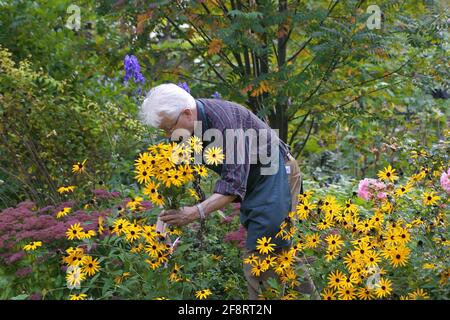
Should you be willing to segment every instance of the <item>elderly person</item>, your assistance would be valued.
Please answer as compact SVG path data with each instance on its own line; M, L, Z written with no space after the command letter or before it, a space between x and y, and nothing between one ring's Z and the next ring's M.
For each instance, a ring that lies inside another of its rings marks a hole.
M208 198L196 206L182 208L178 210L166 210L160 215L160 219L166 223L176 226L182 226L206 217L213 212L232 202L241 202L240 220L247 231L246 247L247 251L244 255L244 259L249 255L256 252L257 239L264 237L271 237L276 246L280 250L289 248L290 242L275 237L283 220L287 217L288 213L295 208L300 187L300 174L297 162L290 154L287 146L275 136L278 141L267 140L268 146L276 142L278 159L277 163L278 167L275 174L265 175L261 174L264 165L258 161L252 163L247 159L244 163L225 159L223 164L210 167L221 176L215 186L213 194ZM141 107L140 116L144 123L164 130L170 137L177 130L193 135L196 123L201 121L202 129L202 138L205 131L209 129L216 129L223 133L228 129L241 129L246 130L253 129L257 132L263 130L271 131L270 127L254 114L241 105L228 101L217 99L195 99L185 90L174 84L162 84L152 89L148 94ZM250 266L244 264L244 273L247 280L249 292L249 299L257 299L262 285L266 285L266 280L270 277L275 277L274 271L268 271L257 277L252 275ZM228 153L224 144L224 155Z

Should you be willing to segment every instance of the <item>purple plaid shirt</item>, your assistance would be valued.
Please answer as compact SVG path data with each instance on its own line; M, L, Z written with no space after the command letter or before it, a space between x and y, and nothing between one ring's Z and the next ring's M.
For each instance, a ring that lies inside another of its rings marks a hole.
M209 124L209 129L216 129L224 133L226 129L253 129L257 132L261 129L272 130L269 126L258 117L246 108L236 103L218 99L211 99L201 98L196 101L198 106L199 100L203 105L206 117ZM249 160L242 164L237 163L229 164L224 162L220 167L220 170L216 170L222 177L218 180L214 188L214 192L225 195L234 195L238 197L235 201L243 202L247 189L247 181L251 166ZM288 159L289 147L279 138L279 144L281 153L284 159ZM200 113L198 111L198 121L202 121ZM223 153L227 155L225 142ZM271 142L268 138L267 145L269 146ZM203 131L205 131L205 127L203 124Z

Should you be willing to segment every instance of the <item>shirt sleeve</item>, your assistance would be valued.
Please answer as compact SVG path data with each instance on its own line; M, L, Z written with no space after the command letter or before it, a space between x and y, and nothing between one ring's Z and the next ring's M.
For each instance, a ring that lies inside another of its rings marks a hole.
M222 166L222 170L220 180L217 181L213 192L225 195L234 195L238 197L232 202L242 202L245 197L248 177L250 170L249 146L246 142L243 148L244 154L246 157L244 161L233 161L233 163L227 163L227 158ZM223 117L224 126L222 131L224 146L223 151L226 157L230 155L227 152L226 129L230 129L245 128L246 125L241 114L232 114L231 117ZM234 142L235 151L230 153L235 155L235 160L237 160L239 149Z
M246 192L247 179L249 174L250 164L246 163L247 164L224 164L223 166L220 180L217 181L213 192L225 195L234 195L238 197L233 202L242 202L245 196Z

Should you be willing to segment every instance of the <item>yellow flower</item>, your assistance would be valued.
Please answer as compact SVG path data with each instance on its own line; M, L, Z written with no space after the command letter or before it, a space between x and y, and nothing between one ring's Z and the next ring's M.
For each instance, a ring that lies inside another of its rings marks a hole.
M359 283L359 276L357 273L353 273L348 276L344 277L344 283L342 286L346 288L351 288L355 285Z
M430 263L426 263L421 267L424 269L435 270L437 268L435 264Z
M257 262L253 267L251 270L251 274L255 276L255 277L259 277L261 273L263 273L267 268L267 267L264 262L258 261Z
M71 225L67 231L66 230L66 235L68 239L69 240L78 239L78 240L82 239L83 229L80 225L80 223L76 223L76 224Z
M117 235L121 235L121 234L126 232L126 231L130 225L130 222L124 219L121 218L116 220L115 221L113 224L113 228L112 233L116 233Z
M82 262L82 271L89 276L91 276L98 272L100 269L99 262L98 264L97 258L95 259L94 260L92 256L84 256Z
M405 184L407 185L401 186L397 189L396 188L395 194L397 197L401 197L402 196L411 190L413 185L411 184L413 183L409 182Z
M349 213L354 214L358 212L358 209L356 205L352 203L352 200L350 199L346 201L346 204L344 209L344 213Z
M359 255L356 251L350 251L352 252L348 253L346 257L344 257L344 263L346 267L350 272L354 272L356 269L361 268L361 261Z
M378 253L374 251L369 251L366 256L365 259L366 265L369 267L373 267L377 266L381 259Z
M357 295L360 300L371 300L374 298L374 294L373 290L370 289L365 287L362 287L358 289L358 291Z
M188 142L196 154L197 153L201 153L203 146L203 142L197 136L193 136L189 138Z
M179 274L180 271L183 266L180 266L176 264L175 265L172 270L169 276L170 281L174 282L178 282L182 280L182 279Z
M213 294L212 293L209 289L204 289L202 290L196 291L195 295L197 299L201 299L199 300L205 299L209 296Z
M178 167L178 171L181 176L182 177L183 181L188 182L194 180L193 170L191 166L184 164L186 165L181 165Z
M161 206L165 204L165 200L163 196L161 194L157 193L151 197L151 201L156 205Z
M376 287L375 292L378 298L383 298L389 296L392 292L392 283L389 279L381 278L377 284L376 283Z
M86 232L81 232L81 236L80 234L81 239L89 239L96 235L95 231L93 230L88 230L87 234Z
M262 238L257 240L257 244L256 248L259 252L261 254L267 254L276 250L274 248L276 245L272 243L271 244L271 237L267 238L266 237L262 237Z
M80 268L75 266L76 267L69 267L69 269L67 271L66 277L66 281L68 286L74 288L74 287L78 287L81 283L86 277L86 275L82 272Z
M134 225L130 226L125 230L126 238L126 240L129 242L133 242L141 237L141 233L142 231L140 227L138 226L132 226Z
M339 270L334 271L336 272L331 272L328 276L328 286L334 289L339 289L345 286L345 284L346 276Z
M140 205L143 200L143 198L139 196L133 198L131 198L129 202L125 205L132 210L136 210Z
M315 233L314 234L310 234L305 237L306 242L305 247L308 248L317 248L315 247L319 246L320 242L319 234Z
M390 165L386 168L384 168L384 171L382 170L378 172L378 177L382 180L388 181L390 182L394 182L398 177L395 173L396 170L391 167L391 165Z
M193 188L190 188L187 190L190 195L197 201L201 200L200 199L199 195L197 193Z
M329 262L337 257L339 253L339 250L334 248L329 248L326 253L325 255L325 259L328 263Z
M338 249L344 245L344 241L342 240L340 235L336 234L337 235L330 235L327 237L325 239L330 249Z
M170 177L169 179L171 184L177 187L181 186L185 181L182 175L182 173L177 170L172 170L170 173Z
M276 261L275 263L276 257L266 256L268 257L264 258L263 263L265 263L265 264L268 268L276 266Z
M157 259L151 259L153 260L147 259L144 261L147 262L150 266L152 269L153 270L154 270L161 266L161 262Z
M100 216L98 218L98 232L101 236L102 235L104 230L103 223L103 218L104 217Z
M389 256L391 264L395 267L401 266L405 266L410 253L410 249L406 247L394 247L394 248L388 251Z
M81 265L83 257L84 257L84 251L82 248L78 248L74 249L71 247L70 248L66 250L68 256L64 257L63 260L68 266L77 266Z
M208 176L208 173L206 168L202 165L196 165L195 167L194 165L194 170L196 171L199 176L204 178Z
M157 236L155 223L151 225L147 225L143 226L143 235L145 238L146 242L150 243L154 241L156 236Z
M433 195L436 193L432 192L429 193L425 192L424 192L423 197L423 204L426 205L434 205L441 199L439 196Z
M70 207L66 207L64 208L58 212L57 213L56 218L60 218L65 216L69 214L71 210L71 208Z
M150 168L155 165L155 160L149 153L145 152L144 153L140 153L138 159L135 160L135 166L138 170L141 169L146 168Z
M372 223L375 228L380 228L384 219L384 214L377 210L371 218Z
M114 281L115 281L116 284L121 284L124 280L130 276L130 273L128 272L123 272L125 273L121 273L123 274L119 276L116 276Z
M151 172L148 167L139 167L138 170L135 171L136 174L135 179L141 184L148 184L146 183L150 182Z
M307 219L310 212L317 207L315 204L310 203L308 199L305 198L302 203L299 203L296 207L296 211L297 215L301 220L305 220Z
M145 247L145 251L152 257L157 258L159 254L161 254L165 249L163 244L157 241L152 241Z
M80 294L71 294L69 297L70 300L85 300L87 297L87 295L82 293Z
M35 250L39 247L42 246L42 242L40 241L33 241L35 242L31 242L23 247L24 250L26 251L30 251Z
M74 186L66 186L68 187L63 186L59 188L58 187L57 192L61 194L71 192L73 192L76 187Z
M321 292L322 300L336 300L336 296L334 291L331 289L327 288L326 287L322 293Z
M154 195L158 193L159 184L156 184L152 181L151 181L145 185L143 192L144 194L150 196L148 197L153 197Z
M254 255L256 254L253 254L249 255L245 260L244 258L244 263L247 264L249 264L254 265L258 263L258 258Z
M313 191L308 191L303 193L302 193L298 195L298 199L299 203L303 202L305 200L309 200L312 196L314 194Z
M373 227L373 223L371 219L366 219L357 224L357 229L362 232L367 234Z
M217 165L223 163L223 161L225 157L223 153L222 152L222 148L220 147L212 147L205 150L205 152L204 157L205 155L206 163L209 165Z
M72 166L72 172L75 173L79 174L84 172L85 170L85 164L87 160L86 158L83 162L78 162Z
M420 289L416 289L414 292L410 293L409 294L409 298L412 300L423 300L428 299L430 298L427 292L422 289L418 288Z
M340 300L352 300L356 298L355 288L351 287L345 287L347 288L341 287L337 292L338 295Z
M287 266L288 268L292 263L294 259L293 251L289 250L290 251L284 251L280 254L278 256L277 262L284 270Z

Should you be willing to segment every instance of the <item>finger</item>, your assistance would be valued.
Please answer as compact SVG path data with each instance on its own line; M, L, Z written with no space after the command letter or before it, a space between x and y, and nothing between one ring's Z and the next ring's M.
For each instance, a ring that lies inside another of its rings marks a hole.
M161 212L160 216L167 216L174 215L178 213L178 210L171 209L169 210L165 210Z
M170 216L166 216L160 217L161 221L162 221L169 224L173 224L173 223L178 221L180 219L177 217L172 215Z

